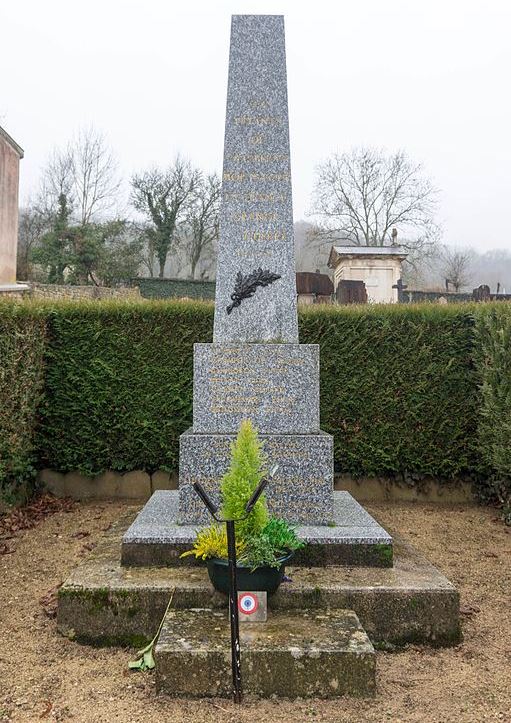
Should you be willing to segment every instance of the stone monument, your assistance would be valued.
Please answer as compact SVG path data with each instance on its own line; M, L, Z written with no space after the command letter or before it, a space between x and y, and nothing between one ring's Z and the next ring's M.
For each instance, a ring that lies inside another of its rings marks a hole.
M258 430L270 467L280 465L266 493L270 512L298 525L300 534L315 548L302 563L313 560L322 564L392 564L392 539L349 495L333 494L333 439L319 428L319 346L298 344L297 297L296 293L284 28L283 16L253 16L232 17L215 312L213 344L194 344L193 426L180 437L179 492L156 491L123 538L122 561L124 565L176 564L180 553L193 541L198 525L209 523L206 510L191 486L197 481L218 501L220 480L229 467L231 445L244 418L250 418Z
M280 469L267 494L270 511L297 523L325 525L333 519L333 457L331 436L319 431L319 346L298 344L298 334L284 26L283 16L233 16L232 20L224 151L224 159L213 344L195 344L194 356L193 426L180 439L179 514L182 524L206 521L204 508L190 485L198 480L213 494L229 460L229 448L243 418L250 418L260 433L270 466L277 462Z
M283 18L278 16L233 16L232 26L225 142L223 197L213 344L194 345L193 427L181 436L179 490L157 490L137 516L120 520L59 590L58 630L80 641L128 644L141 636L151 640L165 614L155 651L157 689L175 696L227 695L229 691L229 641L226 610L211 587L204 567L194 567L179 554L189 548L202 521L208 522L190 484L199 480L213 496L229 463L230 447L243 417L250 417L259 430L270 463L279 462L280 470L266 493L271 510L298 524L297 533L309 544L294 557L289 579L269 600L268 622L241 626L242 663L245 691L264 696L296 696L373 695L375 690L375 652L371 642L396 645L412 641L448 645L459 640L459 596L455 588L410 546L397 544L395 566L392 537L346 492L332 491L332 438L319 430L319 362L317 345L299 345L297 327Z

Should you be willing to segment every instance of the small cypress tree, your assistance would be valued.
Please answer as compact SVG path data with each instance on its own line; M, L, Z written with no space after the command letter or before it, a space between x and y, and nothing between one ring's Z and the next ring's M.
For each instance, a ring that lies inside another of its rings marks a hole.
M245 507L250 497L265 474L264 467L266 461L258 435L250 420L243 420L235 442L232 444L230 469L224 476L221 483L222 503L222 513L225 518L232 519L242 517L245 513ZM250 535L257 535L264 527L268 521L268 512L265 496L261 495L249 517L236 525L237 534L243 539Z

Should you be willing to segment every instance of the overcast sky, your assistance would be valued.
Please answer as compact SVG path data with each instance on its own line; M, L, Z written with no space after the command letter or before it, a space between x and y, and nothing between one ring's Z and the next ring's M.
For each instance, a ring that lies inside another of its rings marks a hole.
M129 0L0 0L0 123L25 150L21 179L22 201L36 186L40 169L54 145L63 144L81 126L93 124L108 136L125 176L154 164L166 165L179 150L206 170L221 170L230 24L231 13L285 14L295 220L307 217L316 164L335 150L344 151L355 145L374 145L391 150L404 149L425 168L441 191L441 213L445 241L455 245L472 245L480 249L511 248L511 235L508 210L511 200L511 3L507 0L387 0L327 1Z

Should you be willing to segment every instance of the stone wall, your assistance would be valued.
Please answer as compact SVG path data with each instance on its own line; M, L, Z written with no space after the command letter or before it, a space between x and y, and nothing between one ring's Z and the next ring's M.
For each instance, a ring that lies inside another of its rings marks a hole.
M159 470L150 474L142 470L136 470L124 473L112 471L106 471L102 474L94 477L88 476L76 471L62 473L49 469L43 469L38 472L38 480L47 490L58 497L70 497L74 499L103 499L114 498L147 500L156 490L177 489L178 483L177 474Z
M4 284L0 286L0 299L9 298L21 299L26 296L29 290L28 286L21 284L10 284L8 285Z
M132 285L140 288L140 294L143 298L154 299L179 298L187 298L201 300L214 300L215 296L215 281L196 280L171 278L167 279L151 278L143 278L132 279Z
M38 472L38 480L45 488L58 497L70 497L77 500L90 499L127 499L146 500L157 490L178 490L178 476L176 472L170 473L163 470L156 471L150 474L142 470L136 470L125 473L109 471L95 477L86 476L76 471L62 473L49 469L44 469ZM444 485L433 479L426 480L419 488L400 484L389 478L363 478L355 479L346 473L335 477L335 489L349 491L359 502L406 501L417 501L452 504L470 503L475 501L470 481L458 480L456 484Z
M437 291L407 290L409 289L401 291L401 299L402 303L418 303L425 302L454 303L469 302L473 300L472 293Z
M28 292L31 298L75 300L94 299L108 299L112 298L121 299L140 299L140 292L138 287L124 287L114 288L94 286L78 286L67 284L61 285L30 282L30 291Z
M473 292L457 292L410 290L408 289L400 292L400 301L403 303L418 303L425 302L448 303L458 303L475 301ZM488 301L511 301L511 294L490 294Z

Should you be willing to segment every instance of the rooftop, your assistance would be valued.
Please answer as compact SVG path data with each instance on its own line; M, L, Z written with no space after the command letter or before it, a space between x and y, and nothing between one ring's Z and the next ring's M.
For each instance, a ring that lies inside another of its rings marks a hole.
M19 156L21 160L24 156L24 151L4 129L0 125L0 139L4 139L13 149Z
M401 246L345 246L333 245L330 254L328 265L331 269L335 266L340 257L380 257L391 256L405 259L408 254L408 250Z

